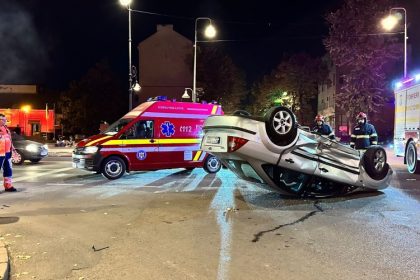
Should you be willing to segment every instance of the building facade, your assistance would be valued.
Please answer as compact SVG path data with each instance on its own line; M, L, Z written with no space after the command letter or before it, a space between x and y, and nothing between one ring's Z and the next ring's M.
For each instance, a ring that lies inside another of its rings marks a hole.
M151 97L162 95L168 96L169 99L176 99L180 101L186 87L191 89L193 77L192 71L193 65L193 44L190 40L173 30L173 25L158 25L156 33L144 40L138 45L139 57L139 82L141 87L136 103L140 103Z

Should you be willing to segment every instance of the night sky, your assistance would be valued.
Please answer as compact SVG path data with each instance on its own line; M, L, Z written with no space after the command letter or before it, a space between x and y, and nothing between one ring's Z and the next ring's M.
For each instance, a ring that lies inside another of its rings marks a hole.
M116 0L84 0L62 1L40 0L0 0L0 84L41 84L50 88L65 89L71 80L78 80L96 63L106 58L122 80L127 80L128 56L128 11ZM227 0L181 1L133 0L132 9L172 16L153 15L138 13L132 13L133 65L138 65L137 44L155 32L157 24L173 24L176 31L193 41L194 33L194 18L199 17L209 17L213 19L218 30L218 39L223 41L211 43L221 47L231 55L238 66L245 70L249 81L254 81L270 71L279 63L283 53L294 53L305 51L315 56L319 56L325 53L322 40L328 33L324 18L325 14L338 8L342 1L336 0L310 1L306 0L282 1L241 1ZM416 15L420 8L420 0L408 0L399 3L408 9L408 19L410 23L408 33L413 49L413 61L409 69L420 68L420 21Z

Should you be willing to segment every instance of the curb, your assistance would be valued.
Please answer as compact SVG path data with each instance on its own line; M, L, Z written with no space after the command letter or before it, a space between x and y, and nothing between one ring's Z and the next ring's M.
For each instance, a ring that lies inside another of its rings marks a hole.
M1 241L0 243L0 280L7 280L9 277L9 261L8 252L6 247Z

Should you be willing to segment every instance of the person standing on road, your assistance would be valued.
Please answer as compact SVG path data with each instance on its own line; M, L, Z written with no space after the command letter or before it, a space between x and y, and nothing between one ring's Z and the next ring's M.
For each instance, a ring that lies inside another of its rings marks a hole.
M356 116L357 124L353 129L353 132L351 138L350 146L358 150L366 150L369 146L378 144L378 136L374 126L367 122L367 115L363 112L361 112Z
M312 128L312 131L321 135L327 136L329 139L334 140L335 140L335 138L334 133L332 129L329 125L325 123L324 118L325 117L320 114L319 114L315 117L315 121L316 125Z
M0 114L0 165L3 170L4 186L6 192L15 192L16 190L12 185L12 164L11 160L12 152L14 149L12 142L12 139L10 131L6 126L6 122L7 120L4 114Z

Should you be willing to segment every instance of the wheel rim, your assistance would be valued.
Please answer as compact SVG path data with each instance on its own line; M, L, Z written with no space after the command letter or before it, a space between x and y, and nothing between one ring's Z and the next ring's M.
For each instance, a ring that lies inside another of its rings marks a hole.
M416 163L417 159L416 157L416 153L414 149L410 144L407 150L407 152L406 159L408 168L411 173L415 168Z
M207 162L207 166L209 171L213 172L217 171L220 166L220 164L219 160L215 157L210 157L208 161Z
M383 150L378 150L375 152L374 161L374 167L377 172L381 172L382 171L384 167L386 162L386 158L385 154Z
M121 175L122 170L122 166L121 162L114 160L110 160L105 166L105 172L111 177L117 177L120 173Z
M286 134L292 129L293 121L291 114L286 111L279 111L274 115L273 122L273 126L276 132L281 135L285 135Z
M15 153L13 153L12 158L12 163L17 164L21 162L22 158L22 156L17 152Z

